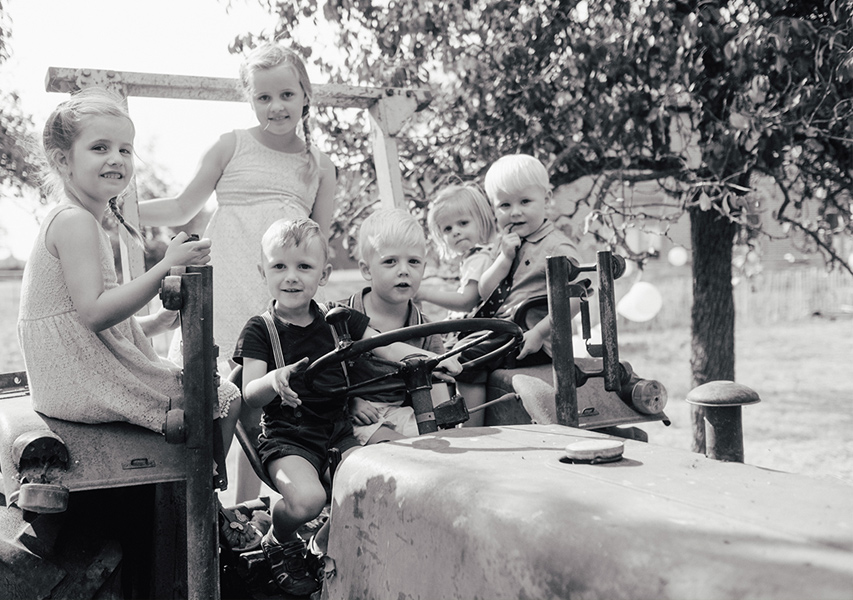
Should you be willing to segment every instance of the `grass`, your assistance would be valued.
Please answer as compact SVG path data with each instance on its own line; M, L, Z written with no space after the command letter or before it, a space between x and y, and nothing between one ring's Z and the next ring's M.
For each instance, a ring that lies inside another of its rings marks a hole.
M853 485L853 372L849 365L853 352L853 318L834 319L814 318L762 326L741 326L736 333L736 380L758 392L762 402L743 408L744 451L747 463L771 469L839 479ZM687 325L639 332L619 331L620 357L630 362L640 376L661 381L668 389L669 401L666 412L672 421L670 428L654 422L644 426L652 443L688 450L692 440L690 407L684 400L690 388L690 333ZM24 370L15 332L20 281L0 281L0 372ZM329 288L327 297L343 297L341 292ZM356 290L360 282L347 281L348 286Z

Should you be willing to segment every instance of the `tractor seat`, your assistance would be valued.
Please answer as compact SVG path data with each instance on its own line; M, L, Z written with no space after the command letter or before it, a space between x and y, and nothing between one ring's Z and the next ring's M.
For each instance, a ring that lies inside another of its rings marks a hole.
M60 499L70 492L185 480L186 476L186 448L184 444L168 444L165 436L139 426L119 422L111 423L87 424L51 418L34 411L26 385L26 373L16 373L2 376L20 382L14 394L5 387L0 398L0 469L6 505L17 504L21 509L37 512L62 512L65 508Z
M557 424L557 419L552 364L547 364L511 369L497 369L490 374L487 384L487 402L511 392L518 394L522 403L499 403L486 409L485 425L492 426L519 424ZM652 421L662 421L668 425L668 418L663 411L653 414L640 412L615 392L605 391L603 378L589 378L577 391L579 428L613 433L609 428L640 424ZM592 372L601 370L601 359L578 357L574 361L581 370ZM629 368L630 363L622 363Z

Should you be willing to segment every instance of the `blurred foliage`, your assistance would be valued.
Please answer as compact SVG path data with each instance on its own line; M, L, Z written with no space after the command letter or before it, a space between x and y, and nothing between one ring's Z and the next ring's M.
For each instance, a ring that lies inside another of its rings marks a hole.
M32 118L21 109L19 96L12 90L0 90L0 185L7 185L14 189L20 190L22 186L30 185L37 170L33 150L36 146L31 134L34 128ZM4 9L4 2L0 0L0 64L4 63L11 57L11 47L12 25L8 14Z
M43 165L40 142L32 117L22 109L19 95L13 90L1 90L0 95L0 185L7 185L11 190L20 192L25 188L39 189L39 175ZM162 178L158 168L138 160L135 163L135 182L140 198L166 197L171 194L170 185ZM167 228L147 227L142 230L146 241L146 266L151 267L163 257L166 245L173 232ZM12 31L11 22L2 0L0 0L0 64L9 59L12 51ZM104 222L113 242L119 264L116 220L108 215ZM41 195L42 202L48 202L47 198Z
M771 218L783 223L804 249L817 251L840 263L832 237L851 233L853 140L853 2L846 0L619 1L489 0L336 0L318 1L265 0L260 3L280 18L274 36L302 51L336 84L430 87L435 97L398 138L410 204L419 213L435 188L451 178L477 179L497 156L513 152L533 153L548 166L555 186L591 178L571 210L601 242L625 248L626 231L650 223L660 232L689 209L712 210L738 224L737 242L744 243L779 230L765 226ZM344 173L339 222L351 227L377 198L366 124L361 117L345 118L326 110L317 117L329 137L330 150ZM643 181L657 181L671 198L663 207L634 202L624 191ZM324 40L334 39L340 56L312 51L319 30ZM259 39L250 33L235 39L233 51L254 45ZM775 181L775 194L758 194L758 182Z

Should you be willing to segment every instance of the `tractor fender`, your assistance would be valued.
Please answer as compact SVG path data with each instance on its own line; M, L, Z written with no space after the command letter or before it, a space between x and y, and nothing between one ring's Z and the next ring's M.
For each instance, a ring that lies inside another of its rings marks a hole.
M502 427L458 429L361 448L344 460L337 472L333 492L328 556L336 566L324 582L323 597L329 600L356 598L437 598L542 599L585 598L682 600L686 598L740 599L746 597L848 599L853 585L853 495L848 484L709 459L693 453L625 439L622 460L598 464L574 464L563 460L566 446L589 439L611 439L595 432L554 425L515 425Z

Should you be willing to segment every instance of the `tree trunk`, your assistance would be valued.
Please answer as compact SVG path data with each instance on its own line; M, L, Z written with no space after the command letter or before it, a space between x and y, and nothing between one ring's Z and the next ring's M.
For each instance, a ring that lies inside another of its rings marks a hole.
M692 338L691 351L692 388L716 380L734 380L734 330L735 316L732 283L732 249L737 226L714 210L701 210L697 207L690 209L691 232L693 263L693 301L691 317ZM705 453L704 408L691 404L693 432L692 451Z

